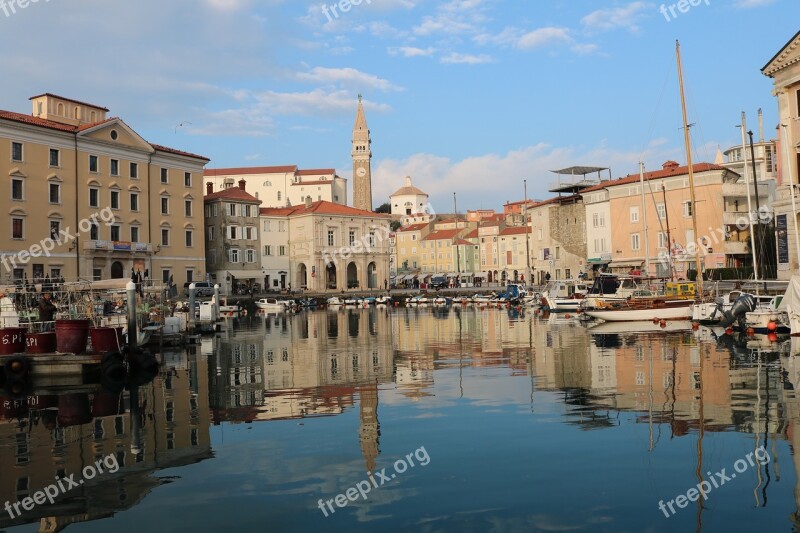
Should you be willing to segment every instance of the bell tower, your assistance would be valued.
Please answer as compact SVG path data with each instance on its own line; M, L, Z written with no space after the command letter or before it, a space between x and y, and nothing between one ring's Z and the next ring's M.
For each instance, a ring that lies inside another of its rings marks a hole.
M353 130L352 139L353 181L353 207L368 211L373 211L371 187L371 146L370 132L367 125L362 103L362 97L359 93L357 113Z

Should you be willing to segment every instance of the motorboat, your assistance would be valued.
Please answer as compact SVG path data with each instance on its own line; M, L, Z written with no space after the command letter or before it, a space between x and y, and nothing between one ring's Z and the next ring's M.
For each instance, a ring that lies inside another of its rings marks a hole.
M344 304L347 305L353 305L357 306L361 304L362 300L361 298L357 297L349 297L344 300Z
M545 288L543 296L550 311L551 312L573 312L577 311L584 299L588 291L588 285L582 281L570 280L550 281Z
M344 305L345 301L340 298L336 296L332 297L331 297L326 300L326 304L329 306L340 306Z
M601 307L584 311L586 314L594 318L610 322L652 321L673 320L687 320L691 318L691 307L694 301L686 299L670 300L661 297L633 299L613 303L599 302Z
M366 305L373 305L377 303L377 298L375 297L365 297L362 299L362 303Z
M379 296L375 298L375 303L379 305L387 305L391 303L392 299L391 297L387 295L382 295L384 296Z
M284 303L274 298L262 298L258 300L257 299L256 304L257 308L262 310L274 312L281 312L286 310L286 307Z
M450 298L442 297L437 297L433 299L433 305L438 306L445 306L450 305L452 301Z
M769 297L761 296L757 298L759 304L755 310L746 313L744 323L747 330L751 329L758 333L786 333L791 331L789 321L788 313L779 307L784 296L779 296Z

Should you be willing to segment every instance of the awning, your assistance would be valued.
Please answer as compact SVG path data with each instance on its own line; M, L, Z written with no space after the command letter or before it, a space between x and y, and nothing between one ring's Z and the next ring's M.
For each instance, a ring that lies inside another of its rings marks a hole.
M644 260L637 260L633 261L612 261L611 264L612 268L623 268L640 267L644 264Z
M587 259L587 264L607 264L611 263L611 259L601 258L591 258Z
M482 271L484 272L476 272L474 275L474 277L479 278L488 278L488 272L486 271Z

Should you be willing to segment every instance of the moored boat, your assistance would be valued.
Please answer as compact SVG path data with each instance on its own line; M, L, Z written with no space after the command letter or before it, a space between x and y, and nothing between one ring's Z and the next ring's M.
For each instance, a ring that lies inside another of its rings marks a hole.
M256 301L256 306L260 309L265 311L278 312L285 311L286 307L282 302L274 298L262 298Z

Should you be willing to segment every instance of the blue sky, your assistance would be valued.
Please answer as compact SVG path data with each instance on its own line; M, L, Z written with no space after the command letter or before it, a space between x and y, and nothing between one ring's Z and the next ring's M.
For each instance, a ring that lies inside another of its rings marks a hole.
M548 184L556 179L548 170L579 164L611 167L614 177L636 172L639 159L654 170L669 158L684 162L674 50L675 39L681 40L696 161L713 160L718 145L724 149L738 142L740 111L748 112L750 128L757 132L756 109L764 108L766 137L774 136L778 112L770 81L759 70L798 30L800 3L795 0L704 0L668 21L658 2L578 0L366 0L333 17L329 2L297 0L137 0L41 0L6 16L0 4L0 67L5 76L1 109L30 113L28 97L45 91L104 105L150 141L202 154L212 159L209 167L298 164L301 168L335 167L341 176L351 179L350 138L358 93L363 94L373 141L373 194L376 207L409 176L427 193L439 213L451 209L453 191L458 192L459 208L501 208L503 202L521 199L526 178L529 197L546 198Z

